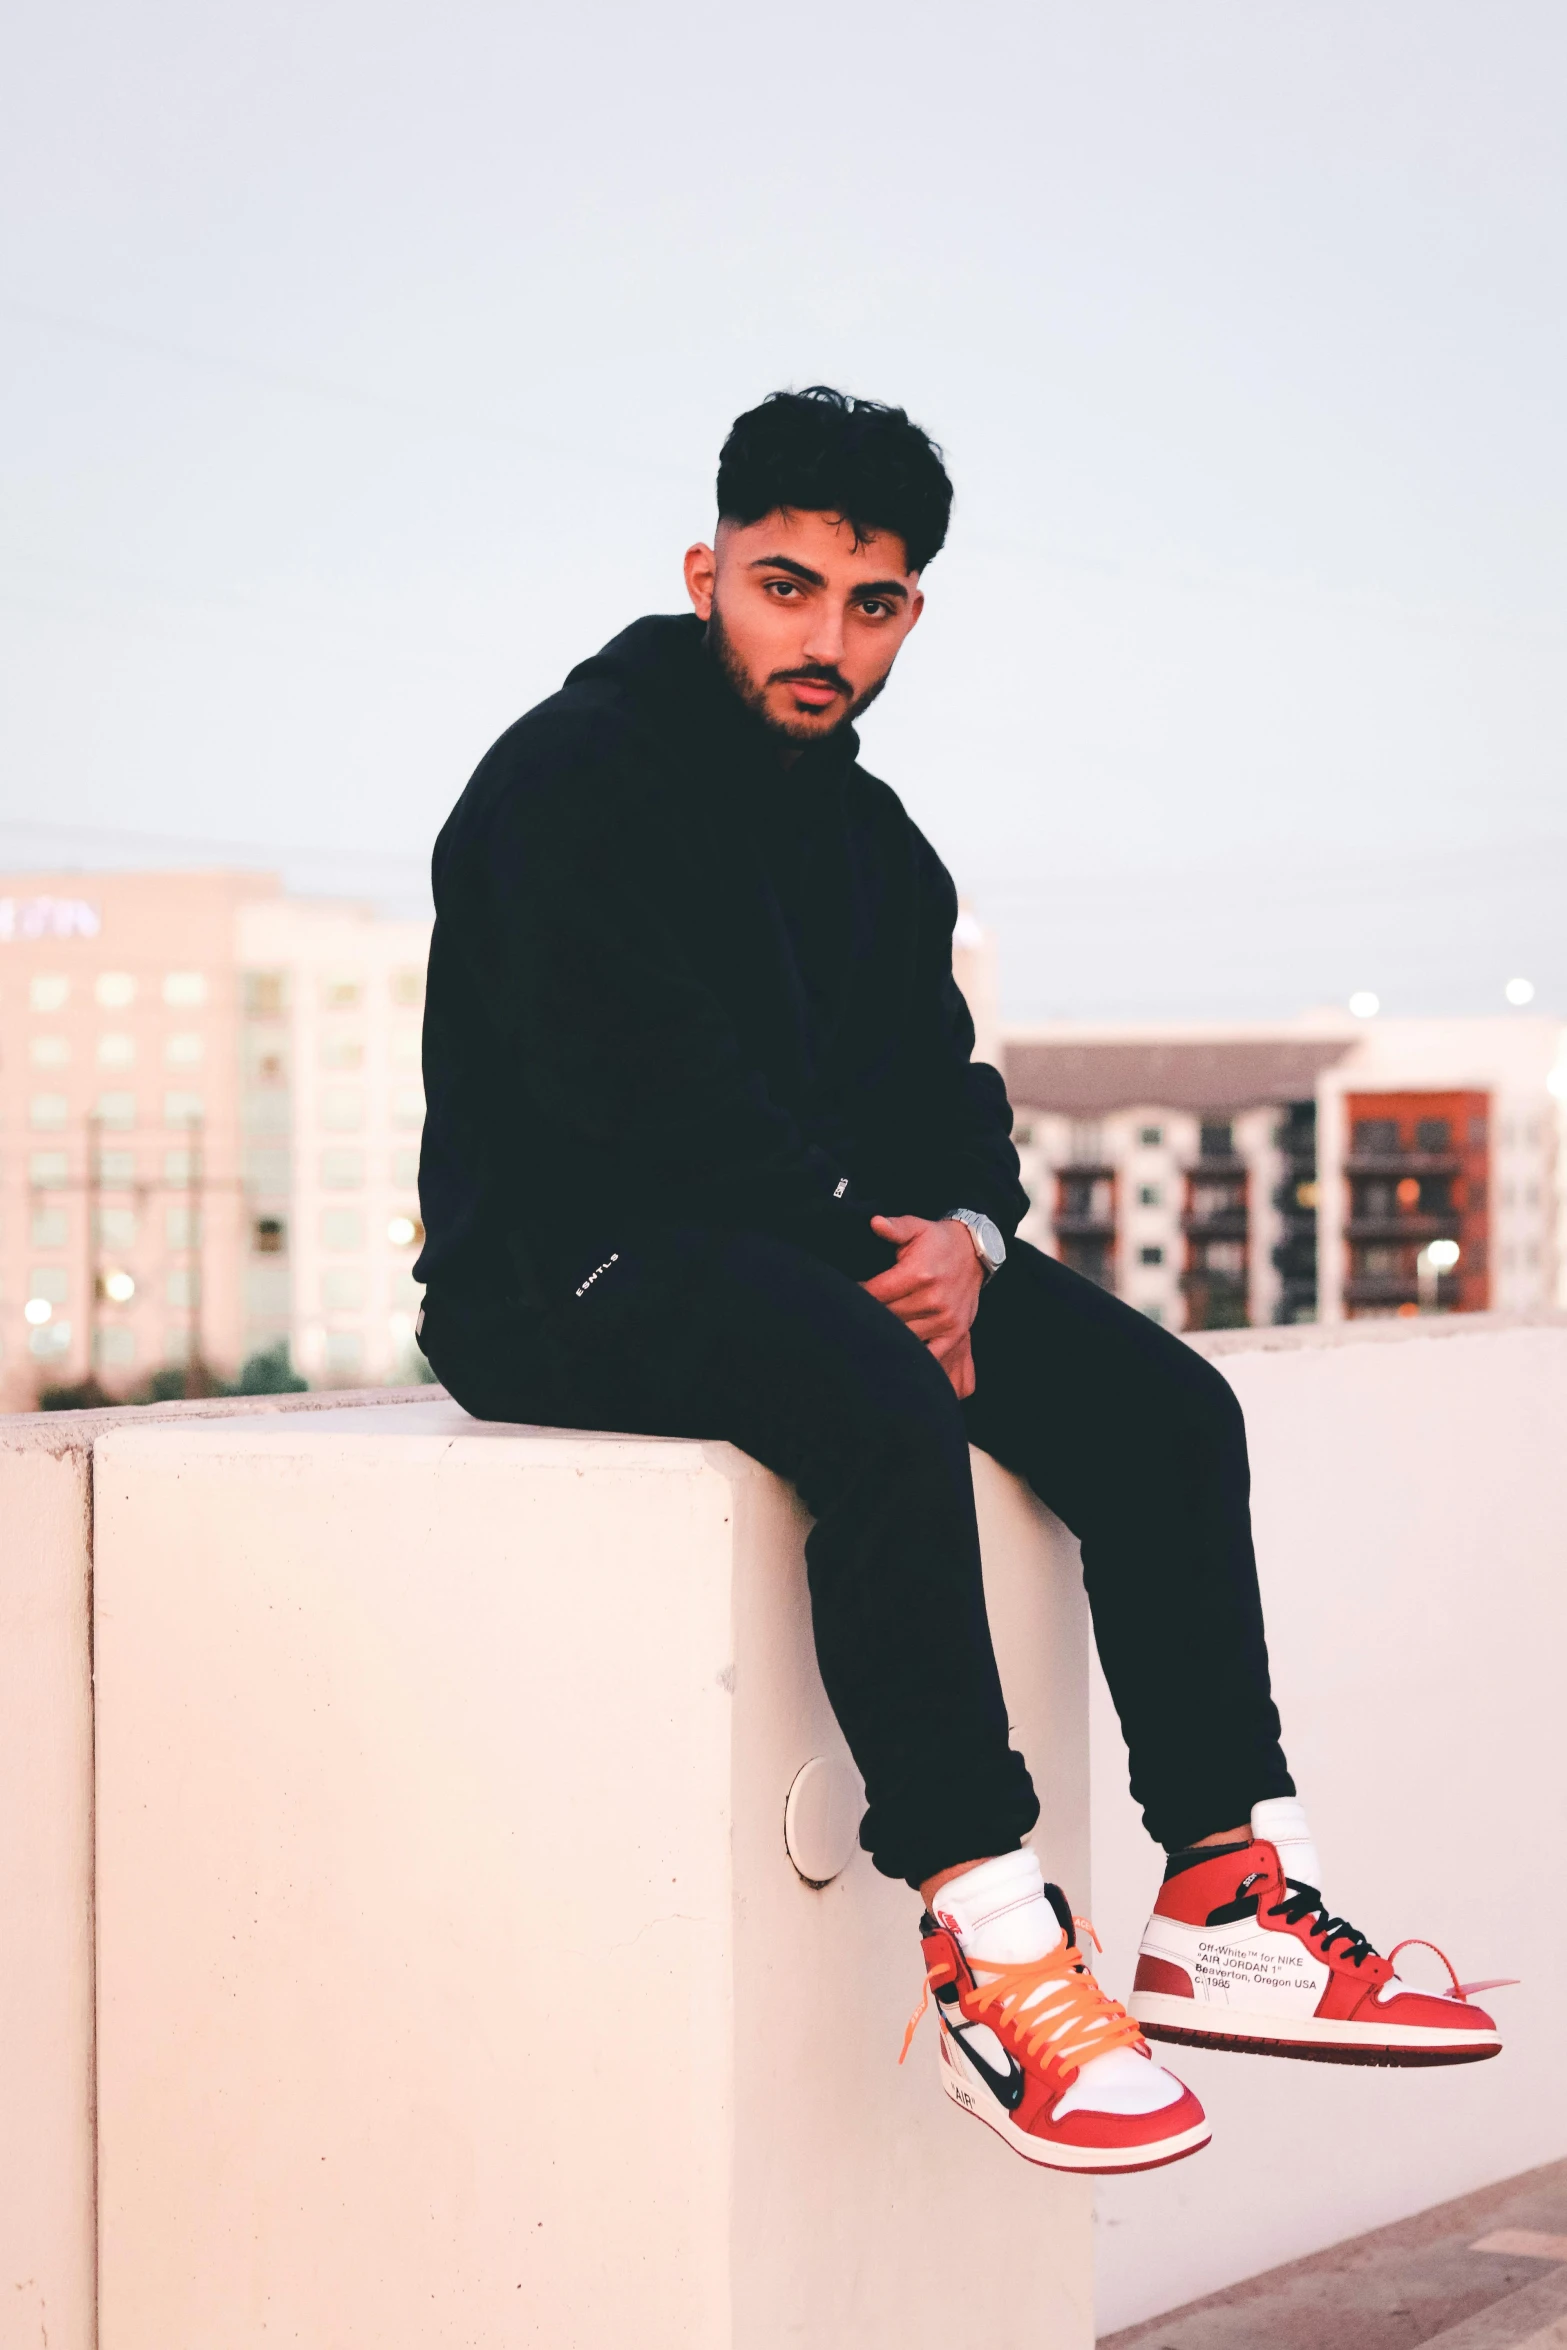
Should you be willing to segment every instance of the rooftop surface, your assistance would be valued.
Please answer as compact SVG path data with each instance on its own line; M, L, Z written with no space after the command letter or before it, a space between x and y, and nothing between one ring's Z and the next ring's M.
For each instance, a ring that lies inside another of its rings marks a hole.
M1528 2172L1269 2272L1101 2340L1097 2350L1254 2350L1264 2341L1272 2350L1414 2350L1421 2344L1448 2350L1543 2350L1567 2343L1567 2160Z

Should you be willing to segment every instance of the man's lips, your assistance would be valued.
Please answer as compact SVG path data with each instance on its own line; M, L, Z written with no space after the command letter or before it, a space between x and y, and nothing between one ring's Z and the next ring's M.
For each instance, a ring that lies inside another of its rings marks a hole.
M797 701L804 702L808 708L825 708L838 698L843 689L837 685L815 678L786 678L779 681L784 684Z

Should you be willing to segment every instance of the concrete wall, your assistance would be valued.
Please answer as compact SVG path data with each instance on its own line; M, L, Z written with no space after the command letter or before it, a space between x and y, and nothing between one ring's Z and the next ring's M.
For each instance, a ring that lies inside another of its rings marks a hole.
M302 1396L157 1407L150 1413L70 1413L0 1418L0 2350L91 2350L94 2334L92 1533L92 1445L117 1421L320 1408L336 1398Z
M200 1453L189 1423L331 1405L318 1396L0 1422L0 2280L0 2350L93 2350L91 1442L106 1431L158 1466L169 1529L111 1570L162 1617L102 1616L107 1771L119 1736L168 1833L147 1837L122 1786L106 1874L105 1955L123 1985L143 1970L148 2042L121 1990L104 2157L112 2350L183 2350L168 2311L201 2312L204 2344L245 2345L235 2308L278 2307L271 2263L316 2227L333 2282L365 2205L401 2193L373 2251L404 2280L476 2217L481 2173L452 2134L451 2097L500 2058L472 1984L538 1913L557 1917L566 1875L552 1846L518 1888L511 1837L532 1820L491 1797L522 1757L574 1836L585 1819L616 1869L637 1863L653 1782L638 1762L629 1813L602 1798L625 1722L711 1766L713 1704L728 1721L728 1845L710 1817L699 1841L705 1891L724 1885L731 2011L728 2098L765 2120L728 2153L732 2219L723 2289L706 2273L704 2320L859 2344L909 2207L939 2190L944 2245L1002 2214L1007 2246L1036 2244L1060 2295L1023 2342L1084 2339L1086 2306L1069 2202L938 2102L924 2045L901 2074L892 2059L919 1981L905 1897L859 1860L820 1894L779 1861L780 1790L806 1749L840 1756L807 1655L793 1505L721 1448L630 1480L665 1496L622 1522L565 1647L541 1645L507 1507L455 1508L460 1461L517 1444L470 1434L396 1476L335 1459L351 1431L239 1444ZM1567 2151L1567 2065L1552 2006L1567 1929L1559 1743L1567 1324L1470 1318L1207 1338L1249 1413L1262 1567L1287 1744L1329 1860L1333 1901L1381 1942L1428 1931L1468 1976L1520 1973L1524 1987L1495 1996L1511 2044L1494 2066L1408 2076L1186 2054L1217 2131L1199 2160L1098 2191L1100 2331ZM1047 1796L1040 1850L1080 1901L1086 1886L1082 1626L1069 1546L1008 1479L979 1462L989 1561L1017 1560L991 1587L1012 1710ZM1110 1987L1125 1990L1159 1867L1126 1798L1120 1741L1100 1689L1092 1718L1094 1904ZM190 2065L163 1966L173 1902L194 1903L204 1877L230 1911L188 1912L210 1960L189 2011L221 2052L222 1990L272 2038L273 2076ZM651 1861L627 1931L567 1905L571 1949L625 1941L683 1988L655 2002L649 2063L690 2042L696 1908L654 1906ZM663 1730L646 1715L648 1678L609 1675L624 1631L666 1637L666 1618L690 1625L701 1672L733 1670L735 1698L697 1678ZM191 2156L244 2142L233 2099L262 2093L272 2183ZM286 2063L294 2031L314 2033L340 2095L329 2113L301 2109ZM582 1988L571 1968L527 2018L546 2079ZM221 2281L209 2238L161 2235L150 2180L178 2214L197 2196L228 2233ZM799 2091L826 2075L873 2143L882 2203L867 2207L860 2141ZM429 2044L408 2027L409 1983L447 2003L450 2037ZM640 2047L647 1983L632 1968L613 2013L625 2049ZM367 2049L390 2067L401 2109L356 2106ZM120 1706L136 1644L169 1712ZM571 1518L597 1454L549 1472ZM255 1537L253 1498L270 1480L286 1545ZM325 2328L312 2313L299 2338L344 2344L409 2336ZM331 1959L328 2033L309 1957L323 1937ZM586 1725L574 1694L595 1677L611 1697ZM946 2345L982 2329L934 2302ZM343 2001L343 1953L360 1955L360 2009ZM701 1609L672 1567L674 1557L701 1561ZM159 2129L133 2137L126 2120L147 2097ZM678 1486L691 1510L676 1541L666 1503ZM411 2144L425 2171L375 2168ZM388 1954L407 1947L415 1974L400 1984ZM738 1575L726 1538L763 1568ZM216 1460L249 1463L224 1491ZM769 1705L736 1703L759 1678Z
M1106 2333L1233 2281L1567 2152L1567 2051L1558 2016L1567 1938L1567 1780L1562 1761L1562 1658L1567 1649L1567 1321L1446 1318L1218 1336L1200 1342L1237 1389L1249 1418L1259 1556L1287 1754L1312 1814L1332 1902L1383 1947L1414 1933L1441 1943L1465 1979L1518 1974L1523 1986L1493 1995L1509 2043L1500 2059L1477 2067L1405 2074L1179 2051L1173 2059L1207 2104L1216 2128L1211 2150L1166 2172L1100 2185L1097 2320ZM1160 1868L1125 1790L1124 1748L1096 1669L1093 1725L1095 1921L1106 1943L1105 1981L1124 1996ZM1407 1969L1441 1979L1435 1960L1411 1951Z
M801 1765L821 1757L848 1776L850 1833L860 1805L813 1662L799 1510L788 1490L729 1447L478 1426L445 1402L281 1422L117 1429L98 1445L96 1554L101 2345L118 2350L258 2350L277 2342L660 2350L941 2350L975 2337L1004 2350L1086 2350L1092 2338L1090 2183L1035 2174L940 2096L930 2025L904 2071L895 2058L922 1980L915 1897L853 1856L823 1890L804 1884L784 1849L785 1801ZM987 1579L1013 1715L1051 1793L1043 1834L1074 1878L1087 1874L1086 1616L1070 1544L1030 1497L986 1461L979 1464Z

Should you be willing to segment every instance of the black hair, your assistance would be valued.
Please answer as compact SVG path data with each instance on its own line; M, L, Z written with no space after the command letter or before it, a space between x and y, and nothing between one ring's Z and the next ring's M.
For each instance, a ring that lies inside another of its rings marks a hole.
M720 453L716 500L720 518L748 525L779 509L840 515L855 531L857 543L874 532L895 533L903 542L909 571L921 573L945 542L953 496L941 449L902 409L852 397L826 385L813 385L801 391L779 391L736 419Z

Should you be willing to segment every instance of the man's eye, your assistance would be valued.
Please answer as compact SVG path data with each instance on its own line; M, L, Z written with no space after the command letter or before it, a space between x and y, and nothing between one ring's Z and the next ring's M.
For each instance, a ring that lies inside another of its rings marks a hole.
M892 608L882 599L873 599L862 600L858 608L863 615L875 619L887 616Z
M777 596L793 596L799 592L797 583L786 580L776 580L768 583L769 591Z

